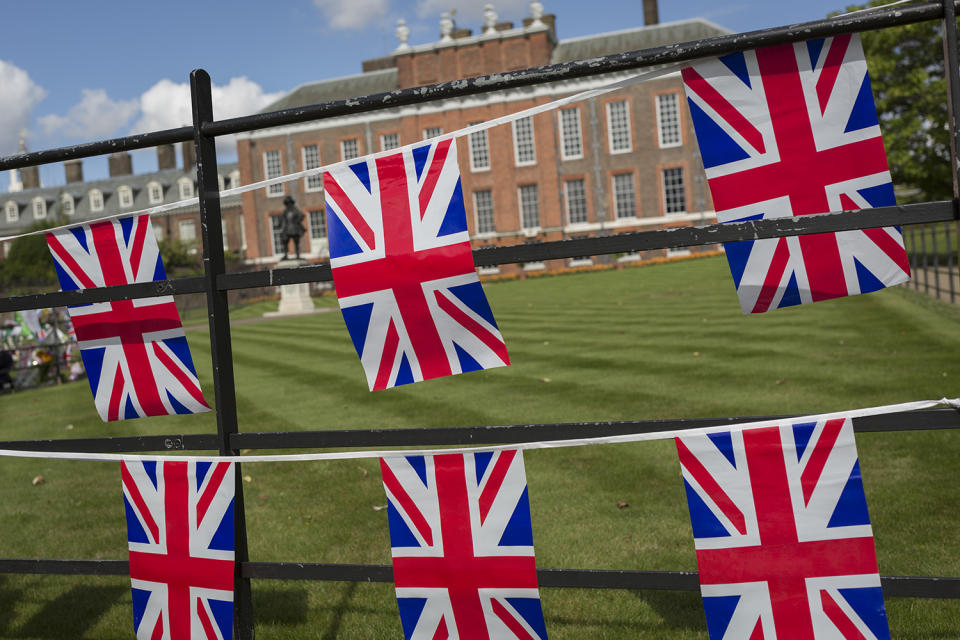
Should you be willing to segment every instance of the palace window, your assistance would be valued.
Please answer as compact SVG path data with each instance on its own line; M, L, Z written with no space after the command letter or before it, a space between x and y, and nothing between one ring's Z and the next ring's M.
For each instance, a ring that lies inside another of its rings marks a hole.
M585 179L579 179L565 180L564 185L567 217L569 225L584 223L588 221L586 200Z
M563 160L583 158L583 151L580 117L578 107L559 110L561 137L561 156Z

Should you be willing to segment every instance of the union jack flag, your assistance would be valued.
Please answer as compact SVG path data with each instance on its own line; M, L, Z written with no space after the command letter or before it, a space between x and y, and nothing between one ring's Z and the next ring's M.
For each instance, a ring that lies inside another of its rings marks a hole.
M495 453L455 454L382 458L380 464L388 502L388 516L396 591L404 636L408 640L497 638L507 640L543 640L547 637L537 584L529 504L522 454L514 449Z
M178 640L183 639L228 640L232 637L234 573L234 463L125 461L120 464L128 533L134 628L138 640Z
M121 300L68 307L97 410L104 422L157 415L200 413L209 410L200 387L177 309L172 295L134 300ZM62 291L163 280L167 279L148 214L50 232L46 236Z
M372 391L469 371L509 365L507 350L474 268L468 235L455 141L446 140L337 168L325 174L326 212L332 271L342 314Z
M710 640L778 638L804 639L827 638L875 640L890 639L881 589L873 539L850 418L821 421L676 438L695 543L703 600Z
M858 35L841 36L762 48L704 60L682 70L682 76L708 182L720 223L860 209L896 204L862 46ZM870 292L908 280L910 272L900 229L893 227L728 243L724 246L743 312L764 312L775 308Z

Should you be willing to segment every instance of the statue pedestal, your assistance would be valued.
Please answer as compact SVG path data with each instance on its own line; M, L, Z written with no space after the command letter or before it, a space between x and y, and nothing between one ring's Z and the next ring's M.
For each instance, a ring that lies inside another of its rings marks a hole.
M316 309L310 295L310 283L280 285L280 299L278 311L263 313L264 317L275 317L315 313ZM299 259L287 259L278 261L276 268L294 268L308 264L307 260Z

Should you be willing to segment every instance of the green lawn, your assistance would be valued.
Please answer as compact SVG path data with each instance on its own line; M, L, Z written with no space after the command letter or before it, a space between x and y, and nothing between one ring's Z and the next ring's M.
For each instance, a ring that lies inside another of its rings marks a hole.
M233 337L241 431L466 425L820 412L957 395L960 312L903 288L756 316L741 316L724 259L714 258L633 269L487 284L486 288L514 365L371 394L338 313L235 325ZM697 567L674 444L660 442L527 452L526 456L538 567L693 570ZM251 560L390 563L385 503L376 460L319 463L249 463L244 468ZM960 435L954 431L860 435L858 445L882 574L959 576L956 452ZM125 532L117 464L1 459L0 464L0 557L126 558ZM129 582L124 578L0 576L0 638L129 638L131 634ZM255 580L254 603L260 638L402 638L392 585ZM551 638L707 638L698 593L543 589L544 609ZM214 415L154 418L106 425L98 419L85 383L0 397L0 439L215 432ZM960 638L960 601L890 598L887 603L893 638ZM187 332L208 400L213 398L206 332ZM270 306L240 310L234 317L254 317Z

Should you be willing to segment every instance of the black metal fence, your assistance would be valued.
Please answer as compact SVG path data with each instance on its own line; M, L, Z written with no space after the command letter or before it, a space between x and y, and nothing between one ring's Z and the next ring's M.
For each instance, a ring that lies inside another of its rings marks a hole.
M932 20L943 20L945 66L947 70L954 200L877 208L865 215L855 211L695 227L677 228L475 250L476 267L544 260L716 244L725 242L901 225L907 228L908 243L913 226L958 220L958 125L960 121L956 13L954 0L900 6L842 17L500 74L443 83L239 118L213 120L210 77L202 69L191 72L193 126L0 158L0 170L4 170L192 140L196 149L203 247L204 276L86 290L29 295L0 299L0 312L175 294L203 293L207 300L218 433L2 442L0 448L43 451L128 452L207 450L236 455L240 449L275 449L506 444L731 424L748 418L732 418L378 430L318 431L274 433L238 432L228 298L230 290L332 280L330 265L236 273L225 273L215 147L216 136L600 74L692 60L759 47ZM289 579L392 582L391 566L374 565L250 562L247 552L242 477L238 469L236 491L237 558L235 631L238 638L252 638L254 609L250 593L250 579ZM543 587L696 590L699 582L694 572L540 569L537 576ZM0 559L0 573L123 575L129 571L125 560ZM857 432L960 428L960 417L952 408L854 419ZM882 583L886 596L960 598L960 577L883 576Z
M910 262L912 278L908 286L938 299L955 304L960 300L960 265L958 259L958 226L955 221L934 224L914 225L904 229L904 239Z

